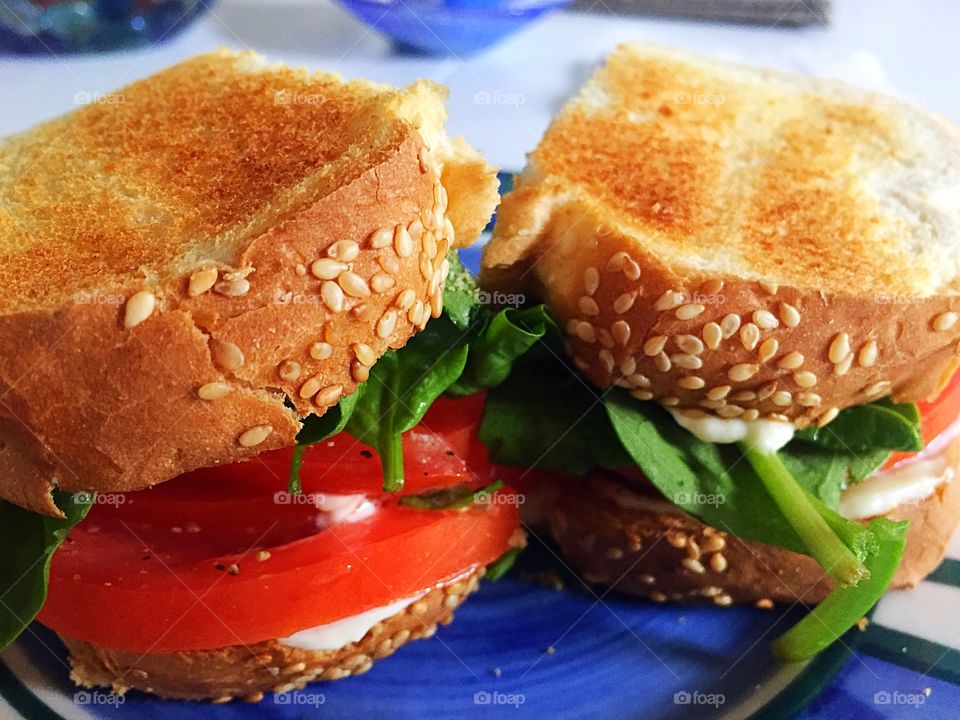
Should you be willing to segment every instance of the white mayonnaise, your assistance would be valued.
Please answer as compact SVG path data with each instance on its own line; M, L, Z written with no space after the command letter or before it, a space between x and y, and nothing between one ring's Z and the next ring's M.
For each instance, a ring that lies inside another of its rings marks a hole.
M679 411L667 408L677 423L701 440L706 442L724 444L744 441L750 446L764 453L775 452L785 446L793 437L795 428L791 423L760 419L748 421L736 418L727 419L706 415L699 417L690 417Z
M317 494L313 497L315 506L325 515L325 520L327 525L358 522L368 518L376 512L377 505L369 500L367 496L362 494L337 495L333 494Z
M404 598L383 606L327 624L299 631L288 637L278 640L281 644L305 650L320 651L337 650L351 643L359 641L378 623L402 611L427 593L422 593L412 597Z
M950 444L960 438L960 420L957 420L914 457L903 460L887 470L876 472L861 482L845 489L841 496L839 512L849 519L863 519L883 515L904 503L921 501L928 497L942 484L954 480L955 470L950 465L946 453Z

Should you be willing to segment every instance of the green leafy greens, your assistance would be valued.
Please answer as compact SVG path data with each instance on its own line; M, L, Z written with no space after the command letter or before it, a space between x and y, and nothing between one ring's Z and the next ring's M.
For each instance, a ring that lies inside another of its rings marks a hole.
M51 560L54 553L66 537L70 529L85 517L93 501L93 495L88 493L73 495L55 489L53 500L66 517L58 519L32 512L0 500L0 546L5 550L0 556L0 577L10 579L11 585L4 584L0 597L0 650L12 643L37 615L46 600Z

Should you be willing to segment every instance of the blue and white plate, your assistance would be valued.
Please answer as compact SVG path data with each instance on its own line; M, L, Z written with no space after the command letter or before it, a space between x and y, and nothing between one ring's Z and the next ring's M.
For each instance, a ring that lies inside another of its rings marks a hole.
M768 643L804 613L802 608L757 609L659 605L589 590L568 573L552 547L531 533L530 546L512 573L498 583L488 583L458 611L454 622L429 639L411 643L361 676L266 698L262 703L215 705L161 701L133 692L121 698L103 692L79 691L69 683L65 652L53 634L36 625L0 657L0 719L108 718L112 720L166 718L363 718L505 718L638 719L695 717L918 718L959 718L960 706L960 542L956 542L943 566L915 590L891 592L880 602L866 631L854 630L814 660L804 665L781 666L770 657ZM564 590L549 589L530 579L547 571L566 577ZM465 258L476 267L475 251Z

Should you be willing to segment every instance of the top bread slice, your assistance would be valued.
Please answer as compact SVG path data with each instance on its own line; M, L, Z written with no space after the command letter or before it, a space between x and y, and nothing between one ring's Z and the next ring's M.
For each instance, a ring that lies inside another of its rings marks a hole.
M105 491L143 488L194 468L237 460L267 449L292 445L303 414L322 412L362 381L378 355L404 342L440 310L447 247L472 242L483 228L497 202L495 173L467 143L445 136L444 90L424 80L404 90L268 64L256 54L221 51L195 58L0 142L0 496L24 507L56 515L50 488Z
M547 300L566 328L574 361L600 388L615 384L630 388L635 396L699 414L825 424L842 408L888 395L911 401L935 395L957 367L960 297L960 132L946 120L903 102L863 92L835 82L706 59L656 46L620 46L555 119L499 209L493 240L484 251L483 284L532 294Z

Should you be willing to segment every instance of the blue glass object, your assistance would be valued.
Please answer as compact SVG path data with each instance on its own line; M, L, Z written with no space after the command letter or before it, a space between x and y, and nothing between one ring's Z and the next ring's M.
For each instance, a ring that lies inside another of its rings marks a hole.
M340 0L347 9L376 30L392 39L401 51L434 55L469 55L492 45L529 22L546 13L568 5L573 0Z
M17 54L73 53L110 50L150 45L174 36L206 12L215 0L4 0L0 5L0 53Z

